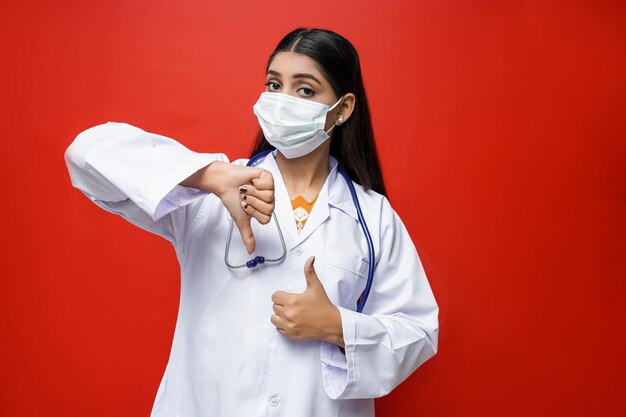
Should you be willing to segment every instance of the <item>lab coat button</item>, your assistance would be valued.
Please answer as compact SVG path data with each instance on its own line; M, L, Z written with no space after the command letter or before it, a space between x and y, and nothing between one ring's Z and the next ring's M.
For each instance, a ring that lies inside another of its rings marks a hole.
M303 251L304 250L300 247L296 247L293 251L293 253L297 256L298 256L302 255Z
M280 400L278 396L276 395L274 395L270 397L268 402L270 406L275 407L279 405Z

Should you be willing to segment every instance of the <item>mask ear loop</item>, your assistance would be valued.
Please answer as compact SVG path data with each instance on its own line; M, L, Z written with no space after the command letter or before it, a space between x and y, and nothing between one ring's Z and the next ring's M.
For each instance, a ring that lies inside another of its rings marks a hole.
M344 97L342 95L339 100L328 109L327 113L333 109L341 102ZM325 130L326 134L328 134L333 130L335 126L337 126L336 122L334 122L332 126L326 131Z
M338 101L329 108L328 111L331 111L333 109L342 101L343 97L344 96L340 97Z

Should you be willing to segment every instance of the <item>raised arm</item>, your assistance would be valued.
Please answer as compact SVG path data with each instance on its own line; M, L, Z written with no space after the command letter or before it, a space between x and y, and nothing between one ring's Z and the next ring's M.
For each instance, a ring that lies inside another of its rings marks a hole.
M250 218L255 217L262 222L269 221L269 216L257 209L267 212L269 207L252 204L245 208L241 205L239 186L249 184L252 192L257 189L266 191L263 197L272 201L269 213L273 210L273 180L270 173L260 169L229 164L226 155L193 152L173 139L148 132L128 124L109 122L86 130L80 133L65 152L65 159L73 185L80 190L95 203L106 210L120 215L132 223L167 239L174 243L181 240L198 213L203 198L214 192L235 219L250 253L255 245L250 226Z

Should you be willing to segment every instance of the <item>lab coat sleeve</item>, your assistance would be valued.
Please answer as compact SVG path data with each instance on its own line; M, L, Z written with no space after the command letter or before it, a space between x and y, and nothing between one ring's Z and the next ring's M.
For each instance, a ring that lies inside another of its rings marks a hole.
M416 249L407 231L399 217L391 207L387 199L383 199L381 208L379 253L372 288L362 314L339 306L345 345L345 356L336 345L321 341L321 355L323 382L326 393L332 399L376 398L386 395L402 382L423 363L436 354L438 339L438 307Z
M64 156L73 186L77 188L96 204L107 211L120 215L135 225L161 236L175 244L180 241L201 207L201 199L210 193L203 190L182 186L178 184L198 170L217 160L228 162L224 154L206 154L193 152L171 138L147 132L130 124L109 122L88 129L80 133L67 149Z

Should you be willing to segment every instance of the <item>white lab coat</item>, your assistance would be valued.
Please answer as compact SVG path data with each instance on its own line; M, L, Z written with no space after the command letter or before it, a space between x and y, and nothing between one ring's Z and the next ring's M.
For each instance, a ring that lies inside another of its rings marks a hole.
M261 417L361 417L374 416L374 398L386 395L436 352L438 336L438 308L413 242L402 222L384 196L355 185L376 252L374 284L362 314L355 312L357 300L365 286L369 261L367 247L347 185L336 169L337 161L331 156L329 162L330 172L302 232L298 234L290 200L273 154L268 155L258 166L272 172L275 183L275 212L284 235L288 254L281 264L264 264L254 269L229 269L223 259L230 217L218 197L204 191L179 185L188 176L215 160L229 162L224 154L195 153L171 138L149 133L128 124L108 122L81 132L64 154L73 185L103 209L120 215L135 225L164 237L173 244L182 271L179 312L170 356L153 405L151 417ZM279 334L270 320L273 313L271 297L275 291L302 292L306 286L303 269L306 258L315 255L315 269L331 301L340 309L345 345L345 356L336 345L318 340L293 340ZM279 256L282 252L274 220L264 226L252 220L257 245L254 255ZM230 251L230 263L243 262L250 258L235 226ZM235 160L234 164L245 165L247 159Z

